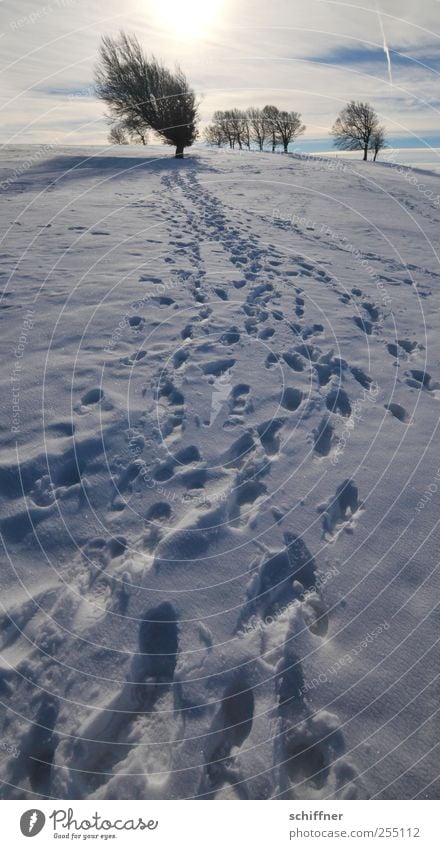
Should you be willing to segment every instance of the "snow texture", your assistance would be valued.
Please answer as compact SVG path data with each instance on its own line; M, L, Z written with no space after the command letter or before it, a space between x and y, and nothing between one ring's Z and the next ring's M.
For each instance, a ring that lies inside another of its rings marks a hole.
M3 798L270 799L432 798L438 793L433 719L439 702L435 674L439 479L437 435L440 408L439 281L440 176L414 171L408 179L391 167L350 160L196 150L181 163L162 149L24 149L5 147L0 161L3 391L0 449L1 534L3 543L0 682L1 698L1 794Z

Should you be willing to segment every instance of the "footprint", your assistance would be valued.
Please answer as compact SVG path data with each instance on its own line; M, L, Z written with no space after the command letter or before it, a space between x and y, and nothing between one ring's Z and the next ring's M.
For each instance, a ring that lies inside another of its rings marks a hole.
M222 334L220 341L225 345L230 345L238 343L240 340L240 333L236 327L231 327L228 331Z
M372 383L372 379L367 375L363 371L363 370L357 367L351 367L351 372L356 381L365 389L370 389Z
M158 606L147 611L139 630L139 649L140 657L136 658L133 668L137 680L144 680L151 677L156 681L162 683L170 683L173 679L177 661L178 645L178 616L172 604L168 602L163 602Z
M200 787L199 793L208 797L230 781L239 788L240 784L235 766L235 762L239 753L236 750L241 748L251 732L254 712L254 696L252 688L247 686L245 676L240 675L226 688L220 708L213 722L205 752L205 768Z
M285 419L272 419L257 426L257 432L264 450L268 456L273 456L279 453L280 447L280 441L279 432L285 422Z
M353 320L358 327L360 329L367 335L371 335L372 333L373 326L371 322L358 316L354 316Z
M224 301L228 300L228 296L227 292L223 289L219 288L214 288L214 292L217 294L220 299Z
M285 547L265 557L256 572L248 587L248 602L240 615L239 628L245 622L256 612L260 613L262 619L275 613L280 605L286 606L297 597L297 591L293 586L294 581L300 582L303 588L314 587L316 566L313 558L302 539L294 534L287 531L284 535Z
M119 511L125 507L125 500L121 498L126 492L132 492L132 484L140 474L144 468L144 464L142 460L138 459L128 465L120 474L118 481L114 484L115 490L112 497L111 504L111 509Z
M135 316L131 316L128 320L129 326L133 328L138 328L142 327L144 323L144 319L140 316L136 315Z
M104 397L104 391L99 387L89 390L82 398L80 403L84 406L89 406L98 404Z
M216 377L219 377L231 369L232 369L235 364L235 359L229 358L206 363L202 367L203 373L206 375L212 375Z
M279 364L279 359L278 355L272 352L270 352L267 357L265 361L265 366L268 370L274 366Z
M303 399L303 395L300 390L289 387L284 389L281 400L281 405L286 409L291 412L296 411L299 407Z
M53 760L58 740L54 730L57 721L59 710L59 704L57 698L48 693L44 693L42 697L36 714L30 726L28 733L23 736L19 745L19 756L14 762L11 772L10 782L22 785L24 781L29 780L30 789L40 797L49 796L51 791L51 781Z
M372 304L371 303L364 301L366 302L362 302L361 306L366 310L369 315L372 322L377 322L379 318L379 312L376 307Z
M397 342L399 346L403 348L408 355L414 352L414 351L418 346L417 342L408 340L400 339L398 339Z
M323 534L325 539L331 542L336 540L339 534L343 529L348 530L352 529L354 517L363 509L358 497L358 490L353 480L347 478L337 489L335 494L326 505L318 507L318 512L322 513Z
M288 352L284 352L282 356L287 365L293 370L298 372L302 372L305 366L304 362L300 355L296 353L293 354Z
M75 432L75 426L73 422L69 421L64 421L66 422L61 422L52 424L47 427L47 431L54 434L54 436L62 438L65 437L73 436Z
M396 403L393 402L388 404L384 405L387 410L396 418L402 423L406 424L410 421L410 417L404 407Z
M326 457L330 453L332 442L333 433L334 431L329 418L324 417L313 433L314 441L314 450L319 456Z
M417 369L411 369L409 373L411 377L406 380L407 384L415 388L422 389L431 390L431 376L425 371Z
M250 386L243 383L233 387L231 394L231 398L229 402L229 411L230 415L228 419L225 423L225 427L231 427L244 422L244 414L250 409L251 405L249 401Z
M388 343L387 346L388 353L394 358L397 359L399 358L399 353L397 345L393 343Z
M349 417L351 414L351 405L347 393L340 387L331 390L326 397L326 405L328 410L333 413L337 412L344 417Z
M81 795L89 796L109 780L119 764L127 758L133 747L131 733L135 724L157 714L156 703L164 697L174 677L178 651L178 617L173 605L168 602L164 602L147 611L139 629L139 653L134 657L129 673L129 679L107 706L82 725L73 743L66 740L60 747L59 762L75 767L75 781L79 782ZM160 750L156 749L156 759L160 757Z
M172 512L171 507L169 503L165 501L160 501L152 505L149 509L146 516L146 521L151 522L161 522L169 520Z
M275 331L272 327L268 326L261 331L259 332L258 337L264 341L274 336Z

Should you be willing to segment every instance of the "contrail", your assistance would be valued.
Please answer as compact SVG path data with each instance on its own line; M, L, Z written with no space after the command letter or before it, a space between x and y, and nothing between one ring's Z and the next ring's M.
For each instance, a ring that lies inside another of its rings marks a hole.
M393 85L392 72L391 60L390 53L387 42L383 22L381 11L379 5L379 0L376 0L376 7L378 18L383 40L383 48L387 61L389 80L391 85Z

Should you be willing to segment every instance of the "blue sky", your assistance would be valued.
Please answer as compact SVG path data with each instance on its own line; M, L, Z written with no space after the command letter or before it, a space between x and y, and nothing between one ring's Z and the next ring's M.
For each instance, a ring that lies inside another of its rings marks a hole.
M0 0L1 107L0 143L88 144L106 142L107 128L102 104L93 97L93 71L101 34L116 34L121 28L137 33L147 52L153 52L169 64L179 61L201 98L201 121L207 122L215 109L272 103L301 112L308 131L301 143L301 149L327 150L331 147L328 131L342 105L351 98L367 100L375 106L394 146L440 147L440 0L424 0L419 5L410 0L271 0L185 0L85 0Z

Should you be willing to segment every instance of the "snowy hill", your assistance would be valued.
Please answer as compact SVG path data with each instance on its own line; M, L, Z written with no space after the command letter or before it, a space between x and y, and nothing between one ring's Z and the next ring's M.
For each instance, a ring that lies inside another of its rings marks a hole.
M440 407L438 232L440 220L440 177L359 162L203 151L177 163L164 148L29 150L7 148L0 161L3 387L0 453L1 532L4 545L1 639L2 743L1 776L3 798L388 798L435 797L436 756L431 718L439 702L435 679L439 473L436 437Z

